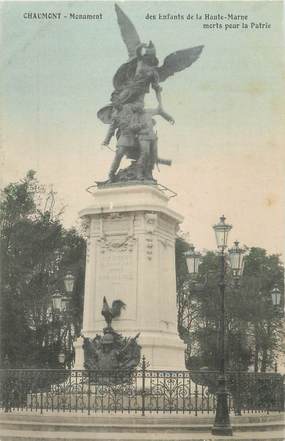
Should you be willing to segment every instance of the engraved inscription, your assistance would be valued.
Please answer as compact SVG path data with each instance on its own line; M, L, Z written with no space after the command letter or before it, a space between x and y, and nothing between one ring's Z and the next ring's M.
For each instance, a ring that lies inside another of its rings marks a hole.
M124 301L128 306L126 310L122 314L120 320L128 319L132 320L136 318L136 305L137 261L136 253L137 247L136 241L131 238L127 238L126 242L122 245L118 246L124 237L120 237L120 242L118 242L118 237L109 237L107 242L110 246L105 246L104 241L98 244L96 268L96 291L98 295L98 303L103 296L107 296L110 301L117 299ZM100 312L98 309L98 314L98 319L101 319ZM102 253L102 248L105 251Z
M106 251L101 257L99 279L101 281L107 281L113 284L123 283L125 281L134 280L134 275L132 272L132 255L128 252L123 249L116 249L118 250Z
M111 218L104 221L104 232L105 234L117 232L124 233L128 232L130 228L130 220L127 218Z

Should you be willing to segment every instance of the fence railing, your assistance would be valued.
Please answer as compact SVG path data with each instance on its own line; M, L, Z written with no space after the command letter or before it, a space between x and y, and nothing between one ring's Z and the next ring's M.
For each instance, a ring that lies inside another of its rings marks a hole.
M55 411L98 413L111 413L115 412L140 414L153 413L191 413L195 415L202 413L210 413L215 412L216 404L215 392L216 392L218 373L213 371L160 371L146 369L144 365L142 369L131 371L112 371L62 370L8 369L0 370L0 405L5 411L22 410L57 412ZM263 373L231 372L226 375L229 394L229 405L230 411L239 414L246 412L267 412L284 410L284 397L283 376L279 374Z

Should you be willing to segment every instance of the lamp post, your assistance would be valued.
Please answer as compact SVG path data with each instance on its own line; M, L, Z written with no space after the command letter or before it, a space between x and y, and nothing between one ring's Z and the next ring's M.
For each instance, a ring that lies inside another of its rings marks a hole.
M273 288L270 292L272 301L273 307L277 311L279 307L281 302L281 292L276 283ZM278 367L277 360L274 365L274 372L277 373L278 369Z
M55 327L57 332L56 339L56 345L60 351L57 358L58 362L63 366L65 363L68 364L68 367L71 367L71 357L66 358L66 351L71 352L72 343L71 330L71 324L69 307L70 301L70 297L73 291L75 278L69 270L63 280L66 293L67 294L63 295L58 291L55 292L52 297L52 338L54 343L55 337ZM61 341L63 338L63 344Z
M69 307L72 291L73 293L75 278L70 270L69 270L63 280L64 282L65 290L67 295L63 297L63 310L65 314L67 323L67 332L65 336L65 344L64 351L68 353L68 357L65 356L65 362L70 370L72 363L72 351L73 347L72 343L71 326L71 312Z
M217 435L232 435L232 428L230 422L227 398L228 395L226 387L225 364L225 292L226 284L225 280L226 270L226 258L225 251L227 247L228 235L233 226L225 223L226 218L222 216L219 223L213 226L220 258L220 275L219 279L220 301L219 334L219 357L220 361L218 381L216 414L214 424L212 428L212 434ZM245 250L240 248L238 242L235 242L233 247L229 251L229 259L234 279L236 283L242 274L243 268L243 259ZM200 253L195 252L193 245L191 245L189 251L185 253L189 274L195 277L197 276L201 257Z
M56 355L60 349L61 326L62 310L62 295L58 290L52 295L51 312L51 333L53 353L53 359L55 363L59 361L57 356Z
M227 246L228 233L232 228L232 226L225 223L225 217L222 216L219 223L213 226L216 236L217 245L220 250L220 279L219 283L221 308L220 313L219 338L220 348L220 362L218 382L216 415L214 425L212 429L212 434L217 435L232 435L232 428L230 422L228 405L227 400L227 396L225 372L225 285L225 250Z

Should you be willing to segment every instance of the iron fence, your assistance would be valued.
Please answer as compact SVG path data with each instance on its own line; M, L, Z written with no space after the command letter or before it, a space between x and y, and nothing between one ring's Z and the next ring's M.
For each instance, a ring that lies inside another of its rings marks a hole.
M208 371L162 371L150 370L143 364L141 369L130 371L112 371L62 370L8 369L0 370L1 393L0 398L0 405L6 412L16 410L46 411L53 412L60 411L96 413L134 413L144 415L148 413L190 413L194 414L215 412L216 404L215 396L218 372ZM229 409L236 414L247 412L267 412L284 410L284 399L283 376L279 374L238 372L228 372L227 381L229 393Z

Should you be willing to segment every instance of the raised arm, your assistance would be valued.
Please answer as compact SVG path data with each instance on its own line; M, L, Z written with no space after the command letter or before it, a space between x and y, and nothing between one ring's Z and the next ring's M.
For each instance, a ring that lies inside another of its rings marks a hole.
M173 125L175 122L175 121L171 115L166 112L161 108L158 109L158 114L161 116L171 124Z
M152 116L159 115L169 122L169 123L174 124L175 122L174 118L169 114L166 112L160 107L159 107L155 109L146 109L145 111L148 115Z
M162 97L161 93L162 89L159 83L159 76L156 70L153 72L153 76L151 84L152 84L152 88L154 89L158 103L159 107L162 108Z

